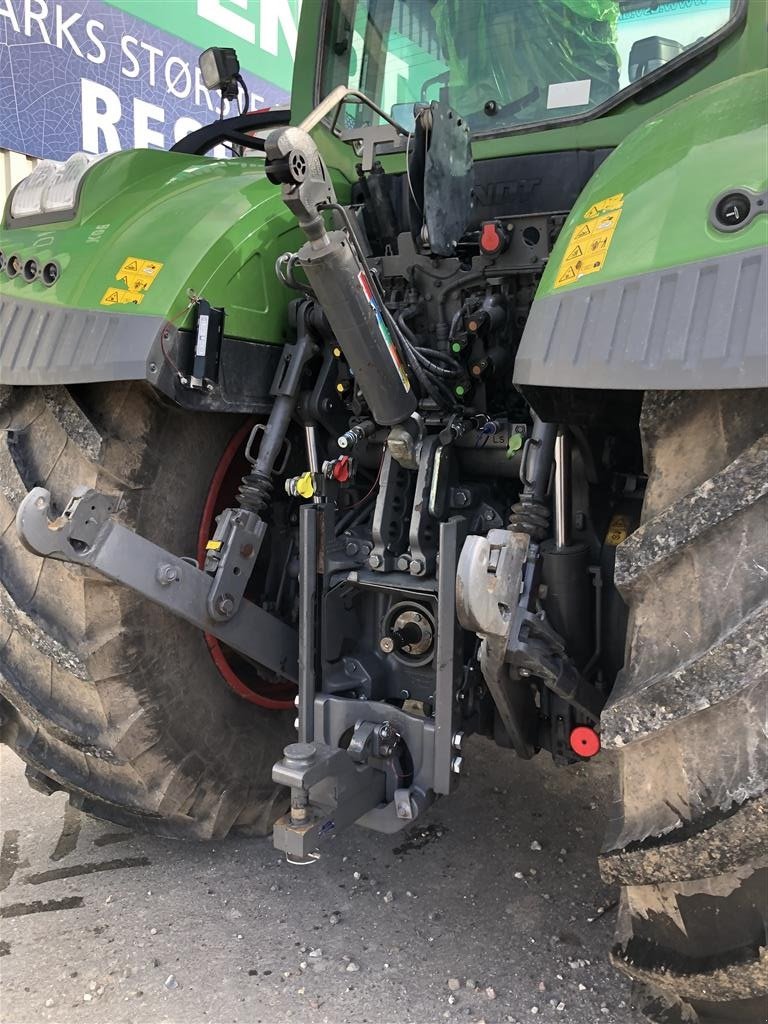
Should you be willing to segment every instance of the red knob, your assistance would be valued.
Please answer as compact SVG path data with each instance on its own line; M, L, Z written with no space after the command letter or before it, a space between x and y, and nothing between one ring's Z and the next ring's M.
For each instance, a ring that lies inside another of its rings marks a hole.
M503 251L507 248L509 241L509 236L503 227L495 221L489 221L482 224L479 244L482 252L487 255L495 255Z
M575 726L570 734L569 741L572 750L578 755L585 758L590 758L596 755L601 749L601 744L599 735L591 728L587 726Z

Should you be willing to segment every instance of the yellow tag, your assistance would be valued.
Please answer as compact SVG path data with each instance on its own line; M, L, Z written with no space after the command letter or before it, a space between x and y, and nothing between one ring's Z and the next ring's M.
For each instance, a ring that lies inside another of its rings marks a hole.
M623 204L624 193L620 193L600 201L592 206L584 215L584 219L587 220L598 216L604 212L621 208Z
M606 545L616 546L625 540L629 533L631 524L628 516L618 514L614 515L609 525L605 540Z
M310 498L315 494L313 485L311 472L305 472L298 477L296 484L296 493L304 498Z
M117 274L116 279L119 285L131 291L145 292L153 282L153 278L144 276L140 274L126 272Z
M116 305L129 303L138 304L142 301L143 295L149 289L164 265L162 262L132 257L128 257L123 262L115 277L119 287L110 287L105 293L101 301L100 305Z
M212 539L207 542L206 546L206 550L212 550L217 551L221 549L224 543L220 540L216 540Z
M558 270L554 287L557 288L575 281L586 275L599 272L602 268L621 213L621 208L610 211L606 211L585 221L574 228L564 257ZM601 203L614 203L624 197L618 195ZM596 204L587 213L592 214L601 204Z
M162 262L132 257L128 257L123 262L116 276L118 278L125 274L136 274L151 282L157 275L164 265Z
M107 306L125 304L140 304L143 299L143 293L139 292L135 292L115 287L110 287L105 292L99 304Z

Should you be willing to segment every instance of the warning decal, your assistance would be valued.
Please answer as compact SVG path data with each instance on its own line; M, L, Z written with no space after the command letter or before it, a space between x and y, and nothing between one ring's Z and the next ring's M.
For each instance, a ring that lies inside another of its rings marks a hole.
M388 351L397 370L405 390L410 392L411 386L407 373L401 361L391 334L384 320L377 302L374 296L373 290L364 271L360 271L357 276L364 294L374 313L378 328L387 346Z
M164 265L162 262L142 258L128 257L123 262L115 276L115 280L119 287L109 287L101 300L101 305L113 305L130 303L137 304L142 301L143 295L149 289Z
M101 305L139 304L143 301L143 293L137 293L122 288L110 287L105 292L100 302Z
M554 287L557 288L575 281L586 275L598 272L602 269L614 232L622 211L623 194L617 194L592 205L586 212L584 221L574 228L556 277Z
M605 543L611 546L616 546L624 541L630 532L631 526L630 520L628 516L618 514L613 516L608 528L608 531L605 538Z

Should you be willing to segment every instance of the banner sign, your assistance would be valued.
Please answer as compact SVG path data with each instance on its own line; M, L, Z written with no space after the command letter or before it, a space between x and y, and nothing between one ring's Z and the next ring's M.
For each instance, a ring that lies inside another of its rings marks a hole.
M204 88L197 63L199 52L210 46L235 47L251 97L250 109L288 104L297 33L300 0L112 0L0 0L0 147L36 157L63 160L77 150L100 153L135 147L167 148L182 137L219 116L221 96ZM238 109L225 102L225 117Z

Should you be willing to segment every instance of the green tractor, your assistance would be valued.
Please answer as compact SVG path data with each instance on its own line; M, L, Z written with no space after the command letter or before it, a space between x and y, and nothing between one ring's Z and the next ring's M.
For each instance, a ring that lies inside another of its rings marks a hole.
M528 0L305 0L290 112L265 111L217 121L166 151L136 151L42 163L8 197L0 235L0 737L26 761L29 783L46 793L61 789L84 812L162 835L201 839L269 832L293 862L310 863L329 837L355 822L388 834L409 827L460 783L468 735L481 734L527 759L544 750L563 766L616 750L616 793L602 859L603 876L623 886L613 959L635 981L637 1002L651 1019L668 1022L764 1020L766 1001L766 704L767 276L766 5L758 0ZM200 61L207 84L233 96L238 68L232 51L209 50ZM205 155L224 144L233 158Z

